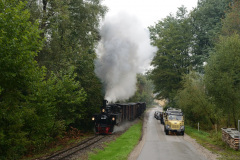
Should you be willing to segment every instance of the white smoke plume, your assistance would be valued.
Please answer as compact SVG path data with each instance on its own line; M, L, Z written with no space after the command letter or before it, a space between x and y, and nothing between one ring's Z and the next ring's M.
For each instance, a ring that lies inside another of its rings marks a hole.
M150 38L149 31L143 27L139 21L135 17L128 15L125 13L120 13L116 16L106 18L101 29L100 33L102 38L98 46L97 50L98 58L95 62L95 72L105 85L105 99L111 102L115 102L119 100L125 100L133 96L136 90L136 74L141 73L148 68L156 50L157 49L150 45Z

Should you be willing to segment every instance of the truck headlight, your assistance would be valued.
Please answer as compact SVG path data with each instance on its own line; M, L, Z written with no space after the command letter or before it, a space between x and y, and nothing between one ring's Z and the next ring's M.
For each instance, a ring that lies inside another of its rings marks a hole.
M116 120L115 119L115 117L112 117L112 121Z
M96 120L95 119L95 117L92 117L92 121Z
M181 126L180 129L183 130L184 130L184 126Z
M169 129L171 127L168 125L166 125L166 128Z

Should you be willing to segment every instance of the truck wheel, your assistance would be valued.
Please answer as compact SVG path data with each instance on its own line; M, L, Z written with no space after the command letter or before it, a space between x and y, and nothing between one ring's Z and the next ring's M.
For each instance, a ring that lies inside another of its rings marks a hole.
M181 133L184 137L184 131L183 131Z
M168 134L169 136L169 131L168 130L165 131L167 136Z

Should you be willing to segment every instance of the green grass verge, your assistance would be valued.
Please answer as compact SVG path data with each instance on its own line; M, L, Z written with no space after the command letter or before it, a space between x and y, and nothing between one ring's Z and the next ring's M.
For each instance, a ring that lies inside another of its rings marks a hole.
M221 160L240 160L240 151L236 151L229 147L226 143L222 141L222 135L221 131L218 131L216 134L216 131L204 132L206 131L198 131L198 130L188 126L185 126L185 132L191 137L195 139L200 144L214 153L218 154L222 157L218 158Z
M138 143L141 136L142 126L142 122L140 122L132 126L123 134L114 141L107 144L107 146L103 149L105 150L97 150L97 152L96 154L92 153L89 154L88 159L91 160L127 160L128 156L134 148Z

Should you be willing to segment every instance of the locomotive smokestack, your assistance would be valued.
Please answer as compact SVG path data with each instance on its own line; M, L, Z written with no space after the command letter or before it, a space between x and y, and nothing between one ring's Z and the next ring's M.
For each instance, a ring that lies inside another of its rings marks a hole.
M103 106L101 108L101 112L104 113L105 113L107 104L109 102L107 100L103 100Z
M106 106L108 102L107 100L103 100L103 108L106 108Z

